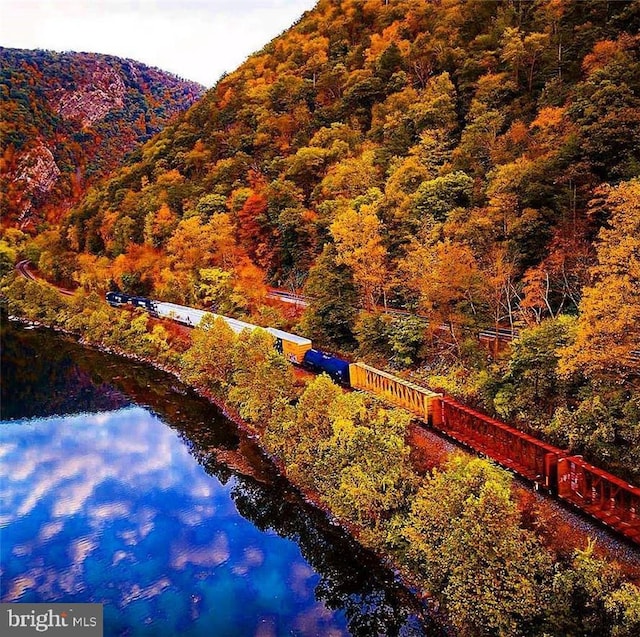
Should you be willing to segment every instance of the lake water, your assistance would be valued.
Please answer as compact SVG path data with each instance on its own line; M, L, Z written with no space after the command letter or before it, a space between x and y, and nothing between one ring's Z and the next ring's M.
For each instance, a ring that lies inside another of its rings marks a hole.
M207 635L213 637L296 635L438 635L422 616L422 609L375 559L303 501L273 471L256 447L214 408L168 376L157 371L77 346L44 330L25 331L3 323L2 416L0 427L0 527L1 575L0 596L3 602L103 602L106 635Z

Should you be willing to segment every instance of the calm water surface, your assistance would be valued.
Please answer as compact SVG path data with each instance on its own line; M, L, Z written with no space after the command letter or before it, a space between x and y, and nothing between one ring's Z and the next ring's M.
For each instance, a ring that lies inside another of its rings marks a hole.
M262 458L258 450L212 407L162 373L82 348L42 330L27 331L5 326L3 331L2 416L0 427L0 459L1 601L43 602L48 601L103 602L106 635L209 635L213 636L334 635L434 635L438 632L426 626L421 609L376 561L297 497Z

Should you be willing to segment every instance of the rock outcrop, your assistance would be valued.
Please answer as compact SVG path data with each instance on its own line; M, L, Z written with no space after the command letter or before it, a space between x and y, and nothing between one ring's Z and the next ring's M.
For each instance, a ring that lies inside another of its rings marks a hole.
M120 74L104 62L100 60L88 60L86 72L76 90L70 91L61 90L57 92L59 96L57 110L64 119L71 120L78 120L86 127L104 118L110 111L123 108L126 89L124 82Z
M34 203L41 196L52 190L61 174L51 151L39 140L36 145L22 154L18 162L16 174L13 180L17 183L24 196L20 221L24 221L25 216L31 212Z

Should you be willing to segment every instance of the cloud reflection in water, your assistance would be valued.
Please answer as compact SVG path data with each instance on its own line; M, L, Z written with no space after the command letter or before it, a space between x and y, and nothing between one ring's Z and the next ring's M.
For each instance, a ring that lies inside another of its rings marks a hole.
M293 542L259 530L238 514L230 494L234 479L224 485L204 471L175 432L143 408L131 407L114 412L3 423L0 429L0 486L4 503L0 519L2 538L2 602L93 601L105 603L105 634L155 635L161 629L163 634L219 635L346 634L343 613L331 611L313 598L318 575L310 568Z

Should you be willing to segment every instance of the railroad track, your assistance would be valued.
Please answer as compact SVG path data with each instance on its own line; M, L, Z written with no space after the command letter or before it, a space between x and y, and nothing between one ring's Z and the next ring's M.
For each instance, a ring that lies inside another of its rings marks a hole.
M456 402L378 370L371 368L369 381L350 385L372 393L380 398L408 410L446 436L487 456L525 478L557 494L560 499L575 507L636 545L640 543L640 519L637 514L640 509L640 489L582 460L581 456L571 456L568 452L547 444L490 417ZM26 279L38 280L29 269L26 259L17 265L18 270ZM163 303L169 307L167 317L171 318L174 309L203 314L200 310ZM500 330L486 330L488 334L500 335ZM62 294L74 294L68 290L57 288ZM509 329L508 337L513 338L515 334ZM368 367L355 364L349 368ZM283 332L284 336L300 338ZM149 300L130 297L135 301ZM152 305L144 304L149 312ZM195 326L195 320L188 323ZM634 349L633 355L640 354Z
M40 283L44 283L56 289L61 294L68 296L72 296L76 293L71 290L52 284L40 278L36 277L29 267L30 261L25 259L17 263L15 267L16 271L25 279Z
M636 545L640 544L640 488L594 466L568 451L549 444L441 394L360 362L352 363L312 348L312 340L270 328L265 328L276 337L274 345L290 361L332 374L341 365L340 382L351 389L364 391L393 406L405 409L430 428L488 458L550 493ZM195 327L208 313L199 309L109 291L105 297L113 307L126 306L142 308L155 315ZM258 327L229 317L219 316L237 333Z
M307 298L297 294L274 288L269 288L267 296L268 298L277 299L283 302L295 305L301 307L306 307L310 304Z
M513 341L519 337L519 331L516 327L512 329L508 328L502 328L494 329L490 328L478 332L479 339L494 340Z
M479 340L497 340L505 342L510 342L519 337L519 332L517 328L488 328L481 330L478 334ZM311 298L277 288L269 288L267 296L270 298L301 307L308 307ZM423 315L411 312L405 309L389 306L383 307L379 305L378 309L392 316L401 317L412 317L422 320L427 326L429 322L427 317ZM443 324L439 329L446 331L450 328ZM640 361L640 351L637 352Z
M33 274L28 268L29 262L28 260L22 260L16 264L15 268L22 277L29 280L37 281L36 277Z

